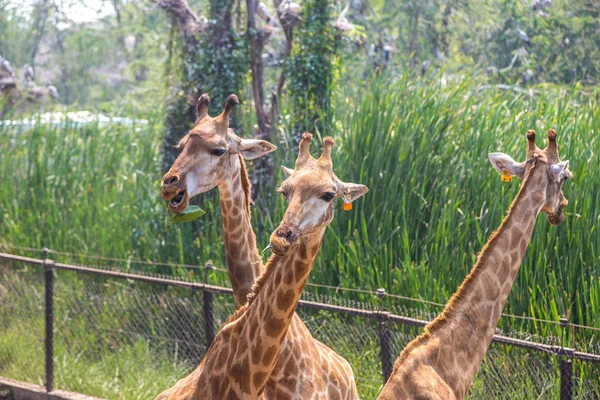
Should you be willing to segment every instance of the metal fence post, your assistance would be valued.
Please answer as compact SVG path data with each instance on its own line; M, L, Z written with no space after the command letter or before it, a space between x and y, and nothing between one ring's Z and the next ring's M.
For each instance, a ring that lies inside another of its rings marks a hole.
M572 400L573 396L573 369L572 360L562 356L559 358L560 378L561 382L560 393L560 400Z
M53 377L54 379L53 370L53 319L54 315L53 308L53 273L54 261L48 259L48 249L43 247L42 252L43 263L45 275L45 361L46 383L46 392L53 392Z
M571 358L567 358L569 355L564 348L565 331L569 323L566 318L560 318L560 325L562 333L561 344L561 353L559 357L560 381L560 400L572 400L573 396L573 367Z
M391 333L387 326L387 322L389 313L381 310L381 302L386 294L385 289L381 288L377 290L377 296L379 300L379 310L377 311L378 329L381 352L381 356L382 372L384 380L384 386L392 373L393 367L392 356L390 347L391 339Z
M213 312L213 294L205 289L203 289L203 314L206 343L207 349L214 339L215 335L214 331ZM208 277L208 271L211 269L215 269L210 260L205 264L204 277L204 282L207 283Z

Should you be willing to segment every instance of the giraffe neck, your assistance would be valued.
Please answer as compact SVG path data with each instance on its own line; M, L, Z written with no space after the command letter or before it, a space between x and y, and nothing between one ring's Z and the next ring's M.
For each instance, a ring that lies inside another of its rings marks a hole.
M231 155L227 178L219 184L220 202L222 213L224 245L228 272L236 302L238 307L246 303L246 298L252 287L262 270L262 265L256 242L256 238L251 226L250 203L250 192L251 186L243 159L240 155Z
M455 294L451 298L441 315L425 328L425 334L418 340L416 345L431 346L437 349L436 355L437 370L447 384L451 387L458 398L462 398L473 381L483 358L491 342L504 305L510 292L533 232L537 217L545 201L544 195L545 190L533 182L542 182L542 187L547 184L544 171L538 171L532 167L508 213L498 230L494 232L478 256L478 261ZM403 353L397 363L401 363L408 356ZM410 344L405 351L410 353Z
M277 360L294 313L302 292L320 248L324 231L324 228L300 239L299 244L288 254L281 256L275 254L270 258L265 271L257 281L246 307L238 311L239 318L231 324L238 329L238 341L234 352L228 360L229 374L245 394L258 395L263 391Z
M207 351L201 363L190 375L176 383L169 391L162 394L158 398L199 398L218 399L233 398L256 399L260 397L277 361L294 312L319 250L325 227L300 239L299 244L286 255L272 255L264 271L254 285L252 294L246 304L237 310L220 330Z

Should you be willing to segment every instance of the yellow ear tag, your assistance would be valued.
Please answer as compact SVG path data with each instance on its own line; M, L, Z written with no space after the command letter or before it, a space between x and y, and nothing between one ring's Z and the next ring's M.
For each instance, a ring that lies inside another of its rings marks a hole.
M343 205L343 209L346 211L348 211L352 210L352 203L344 201Z
M503 170L501 176L501 180L504 182L511 182L512 180L512 176L507 174L510 172L506 170Z

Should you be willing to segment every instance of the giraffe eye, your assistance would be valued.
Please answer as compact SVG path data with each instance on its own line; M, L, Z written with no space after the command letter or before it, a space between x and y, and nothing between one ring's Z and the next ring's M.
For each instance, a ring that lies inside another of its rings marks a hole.
M288 197L287 195L283 190L279 189L278 191L279 195L280 193L287 201Z
M226 150L224 149L214 149L209 152L211 155L219 157L224 155L226 152Z
M335 193L333 192L327 192L321 196L321 199L327 202L331 202L334 198L335 197Z

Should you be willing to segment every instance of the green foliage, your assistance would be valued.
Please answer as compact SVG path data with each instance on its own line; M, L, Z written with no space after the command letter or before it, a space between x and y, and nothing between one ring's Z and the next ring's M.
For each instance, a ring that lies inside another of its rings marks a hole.
M68 6L56 4L49 0L36 2L33 14L25 16L15 5L0 0L0 54L9 60L18 71L26 62L35 66L39 85L52 84L58 89L60 103L95 110L107 111L115 114L144 113L162 106L165 85L161 83L164 73L164 62L168 23L161 9L149 9L140 2L128 2L119 6L121 19L118 23L111 17L100 19L92 25L79 23L69 20L61 9ZM134 47L128 50L124 47L124 38L134 38ZM31 58L35 46L39 47L35 61ZM40 18L46 18L45 24L41 24ZM44 75L43 81L39 80L39 75ZM38 107L30 106L34 112ZM39 8L45 7L45 13Z
M327 121L330 117L330 99L334 73L334 66L336 50L333 28L330 22L331 16L331 7L330 0L305 0L301 7L302 22L295 34L295 39L291 55L286 66L288 73L288 92L295 136L299 137L305 131L313 132L317 130L325 133L328 125Z
M109 100L112 96L105 83L105 78L93 69L111 62L115 62L115 54L111 45L112 40L108 40L103 32L93 29L82 27L77 34L67 35L59 32L58 35L64 35L59 49L61 56L58 61L61 73L60 82L57 87L62 100L65 104L88 104L91 97L96 102L100 100ZM85 53L85 57L80 56Z
M382 286L390 292L445 303L473 265L477 252L500 222L519 186L502 184L486 157L489 152L504 151L517 158L524 153L523 134L528 129L558 129L563 158L570 159L575 178L563 188L569 203L566 222L555 229L541 218L504 312L553 320L566 315L575 323L598 325L600 289L598 242L595 225L598 212L597 138L593 133L599 130L595 100L561 88L541 87L542 95L534 99L506 92L476 91L477 83L469 79L442 89L438 84L404 78L396 82L380 79L362 87L356 96L336 91L330 130L337 132L334 159L336 172L342 180L366 184L371 191L356 203L353 212L338 214L330 226L311 278L313 282L374 290ZM4 242L82 253L202 265L208 260L224 266L219 204L212 195L197 196L199 204L208 214L193 223L165 227L166 204L159 198L161 127L152 122L146 126L77 127L72 125L59 129L40 126L26 133L10 127L1 127L0 154L12 154L0 160L0 174L12 178L0 181L0 235ZM283 200L267 189L259 195L252 219L260 248L264 247L286 209ZM539 333L557 334L556 327L506 319L500 322L502 328L536 329ZM293 166L294 152L275 151L275 165ZM227 284L227 275L211 272L213 283ZM286 146L293 146L293 128L286 130ZM158 273L183 273L175 268L157 267ZM264 188L274 188L281 179L279 174ZM576 329L573 340L586 335Z
M496 2L453 0L446 1L430 0L422 1L404 0L400 1L380 0L372 2L375 13L364 12L354 18L366 26L367 40L364 47L352 50L346 62L355 63L357 58L365 59L370 67L381 59L381 54L368 51L370 45L377 46L384 43L392 47L395 58L392 63L393 68L404 69L412 65L418 68L425 60L449 73L463 72L467 67L475 67L483 70L492 65L503 72L492 80L510 84L520 83L527 69L532 70L535 83L544 82L571 83L580 81L586 84L597 84L600 74L597 61L600 56L600 3L596 0L557 0L549 2L541 0L523 2L506 0ZM519 38L518 28L527 33L531 42L527 45ZM443 56L443 62L436 55L437 48Z
M366 87L347 105L337 105L340 134L335 166L341 179L349 179L366 184L371 191L356 205L361 209L352 215L339 214L330 227L333 235L326 236L323 248L331 252L316 269L329 277L324 280L346 287L361 287L365 281L373 282L372 288L381 286L394 293L411 294L442 303L453 293L474 263L476 255L491 233L500 223L519 185L505 186L490 166L486 157L489 152L504 151L517 158L525 152L523 133L532 128L542 131L553 126L559 132L563 158L570 159L577 178L564 187L566 197L570 199L568 221L557 229L540 220L505 311L556 320L563 314L582 324L596 324L598 310L591 311L588 306L600 288L598 272L593 267L599 259L589 232L594 230L596 212L589 210L585 204L597 198L596 180L591 179L596 161L591 149L597 147L595 100L584 97L577 100L577 93L561 92L546 86L540 98L532 99L507 93L475 91L467 80L447 88L402 79L393 84L386 80L379 80ZM581 286L583 281L594 282L595 289Z
M191 205L185 209L182 213L173 215L167 222L167 225L170 225L174 223L186 222L190 222L195 220L199 218L206 212L197 206Z
M180 63L179 82L167 106L165 142L163 160L165 168L171 165L176 156L173 146L189 131L195 118L195 103L198 96L203 93L208 93L211 99L208 113L214 116L221 113L226 99L230 94L234 93L241 97L249 64L247 54L246 42L242 36L236 32L232 25L231 12L234 0L221 1L215 0L209 3L209 25L204 32L200 34L198 42L193 45L181 40L177 40ZM240 126L235 110L229 123L235 128Z
M544 7L543 0L533 4L539 4L534 8L531 4L511 1L503 1L498 4L502 21L492 33L485 49L491 63L499 68L514 67L504 73L510 81L518 80L528 68L534 72L537 81L568 82L584 81L590 83L596 82L600 74L600 67L597 61L600 57L600 36L597 31L600 27L600 3L586 0L566 1L558 0ZM529 36L529 43L525 43L517 34L519 28Z
M26 24L26 19L22 14L18 13L16 8L11 7L11 3L7 0L0 0L0 55L9 60L14 64L21 65L29 60L25 58L31 54L27 46L26 41L27 35L23 28Z

